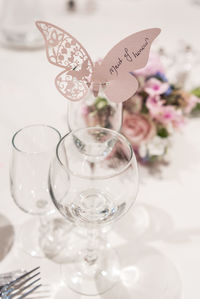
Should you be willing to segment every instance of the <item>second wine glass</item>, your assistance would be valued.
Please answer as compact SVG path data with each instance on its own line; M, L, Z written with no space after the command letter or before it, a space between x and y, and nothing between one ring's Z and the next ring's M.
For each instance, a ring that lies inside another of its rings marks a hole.
M58 144L56 157L53 161L50 170L49 182L50 190L55 206L65 218L79 226L87 229L88 238L82 248L77 248L77 252L72 263L63 267L63 272L68 284L70 288L79 293L87 295L96 295L104 292L113 286L118 279L119 269L118 261L115 251L101 243L96 237L100 228L116 221L129 210L136 198L138 187L138 172L136 159L131 145L125 137L118 133L112 130L101 128L92 127L77 130L64 136ZM110 142L111 139L115 141L109 153L106 150L105 155L99 155L99 148L104 149L108 148L104 144ZM80 146L77 140L84 140L84 145ZM91 159L92 157L93 163L88 163Z
M19 232L19 244L24 251L35 257L44 257L44 253L40 245L48 247L48 248L52 253L57 251L56 246L57 246L56 242L50 244L47 240L53 238L52 232L56 233L56 227L47 216L56 212L51 200L48 187L48 175L50 163L55 153L56 146L61 137L60 133L53 127L45 125L31 125L24 128L15 133L12 139L12 154L10 166L10 185L12 197L19 208L28 214L37 216L38 217L33 217L24 223ZM50 229L50 224L55 229Z

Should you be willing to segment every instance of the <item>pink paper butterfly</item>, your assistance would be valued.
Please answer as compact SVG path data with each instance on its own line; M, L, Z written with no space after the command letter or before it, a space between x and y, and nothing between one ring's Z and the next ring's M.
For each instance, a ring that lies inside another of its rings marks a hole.
M73 101L77 101L83 98L88 91L88 88L92 88L94 95L97 97L100 83L105 86L104 93L111 101L119 103L124 101L131 97L136 91L138 87L138 83L136 79L133 75L133 71L144 67L147 63L149 55L151 44L160 32L160 29L156 28L144 30L131 35L121 41L111 49L100 64L93 64L93 63L89 55L82 45L73 37L68 33L56 26L46 22L37 21L36 25L41 32L45 40L47 57L49 62L63 68L63 71L56 77L55 82L57 88L62 95L68 99Z

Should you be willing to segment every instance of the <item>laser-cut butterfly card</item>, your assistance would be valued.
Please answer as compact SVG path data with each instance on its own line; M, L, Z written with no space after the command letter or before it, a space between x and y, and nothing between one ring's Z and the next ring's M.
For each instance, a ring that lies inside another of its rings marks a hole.
M81 100L87 93L90 87L96 97L98 94L100 84L104 85L104 92L108 99L117 103L123 102L129 98L137 91L138 85L137 79L134 77L133 72L138 69L145 67L148 61L151 44L161 31L159 28L154 28L145 30L132 34L121 41L110 50L101 63L93 63L89 55L82 45L72 36L62 29L50 23L37 21L36 25L44 37L47 57L49 62L63 69L58 75L55 80L55 84L59 92L66 98L73 101Z

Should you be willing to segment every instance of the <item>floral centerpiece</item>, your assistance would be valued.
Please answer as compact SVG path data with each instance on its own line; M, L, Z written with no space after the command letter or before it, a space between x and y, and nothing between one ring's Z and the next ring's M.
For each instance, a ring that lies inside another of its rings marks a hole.
M140 162L148 164L163 160L170 145L171 136L177 131L181 129L185 123L187 117L200 109L200 99L198 95L200 96L200 90L196 90L192 93L187 92L168 81L165 71L160 60L159 56L154 54L150 56L148 64L145 68L133 73L136 77L139 83L139 87L136 94L126 101L123 105L123 123L121 131L130 141ZM93 125L97 122L96 118L98 118L98 122L101 126L110 128L109 117L113 112L108 100L106 98L98 97L93 105L87 107L86 120L88 125Z
M131 98L125 102L124 106L123 123L122 132L129 138L140 162L147 163L163 160L170 145L171 136L172 136L174 132L180 130L183 126L188 116L198 109L200 101L198 97L195 94L187 92L169 82L166 76L165 71L159 58L157 55L151 55L148 63L145 68L134 73L137 78L139 83L139 87L136 94Z

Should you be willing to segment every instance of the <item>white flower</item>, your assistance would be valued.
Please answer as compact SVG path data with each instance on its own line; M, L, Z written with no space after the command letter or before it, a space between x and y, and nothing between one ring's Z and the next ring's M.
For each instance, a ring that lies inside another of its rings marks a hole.
M143 158L147 156L160 156L164 155L169 144L169 142L168 138L162 138L158 136L154 136L148 143L142 143L139 148L139 155Z
M148 152L147 147L147 143L145 143L143 142L140 146L138 150L139 154L141 158L145 158L146 157Z
M148 144L147 146L149 155L152 156L160 156L164 155L164 154L166 150L167 145L168 147L168 139L166 138L162 138L158 136L155 136Z

